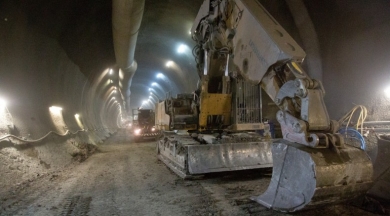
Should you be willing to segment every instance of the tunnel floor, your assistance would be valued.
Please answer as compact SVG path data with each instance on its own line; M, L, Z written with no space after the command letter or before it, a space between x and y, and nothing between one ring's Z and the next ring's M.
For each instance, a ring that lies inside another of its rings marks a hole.
M164 164L157 159L154 141L134 143L131 138L126 132L122 131L113 136L100 145L98 151L84 162L80 163L76 162L61 171L47 174L25 182L0 195L1 199L0 215L208 215L285 215L285 214L269 210L250 200L249 197L259 195L267 189L271 176L271 170L254 170L241 172L209 174L195 180L183 180L170 171ZM293 215L376 215L350 204L340 204L298 212Z

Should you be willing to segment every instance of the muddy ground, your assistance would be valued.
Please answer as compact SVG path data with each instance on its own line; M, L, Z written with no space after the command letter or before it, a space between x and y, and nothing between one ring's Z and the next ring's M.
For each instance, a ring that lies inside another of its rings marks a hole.
M183 180L170 171L156 156L155 141L134 143L129 135L122 132L108 139L104 144L100 145L96 153L83 162L75 162L63 170L38 176L7 190L0 195L1 202L0 215L207 215L287 215L275 211L269 210L250 200L249 197L260 194L266 190L271 177L271 170L255 170L242 172L210 174L196 180ZM377 215L349 203L345 203L294 213L294 215Z

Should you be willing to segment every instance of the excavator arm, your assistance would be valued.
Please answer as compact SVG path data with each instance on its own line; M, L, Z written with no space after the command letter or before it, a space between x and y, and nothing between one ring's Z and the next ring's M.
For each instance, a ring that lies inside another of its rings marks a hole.
M329 146L329 141L322 134L337 131L337 125L330 121L323 99L325 93L321 82L310 78L300 65L306 55L304 51L265 9L261 4L256 1L245 0L239 1L216 1L206 0L201 7L192 29L193 36L198 44L198 67L201 77L205 75L212 76L227 76L231 74L239 74L254 84L260 84L273 101L278 105L281 111L277 115L277 119L281 125L284 140L286 140L312 147ZM342 138L336 137L338 141L342 142ZM338 147L343 144L338 143Z
M292 212L301 209L306 206L347 200L366 192L372 183L372 164L364 151L344 145L344 141L342 135L336 133L338 126L336 122L330 120L323 98L325 93L324 89L320 81L310 78L301 66L306 54L303 50L283 28L265 9L257 0L204 0L192 28L192 35L197 44L194 50L198 67L198 71L202 81L202 91L210 89L210 86L219 86L215 93L225 93L229 91L229 77L242 76L247 81L255 85L260 84L265 91L280 109L276 117L281 127L283 139L275 141L272 148L273 166L273 176L269 187L264 194L252 199L267 207L282 211Z

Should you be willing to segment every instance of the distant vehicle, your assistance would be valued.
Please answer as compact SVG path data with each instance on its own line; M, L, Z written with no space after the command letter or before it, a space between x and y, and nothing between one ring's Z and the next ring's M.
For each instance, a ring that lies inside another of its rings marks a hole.
M153 110L149 109L133 109L133 124L131 129L132 129L134 137L134 141L138 142L139 141L146 139L157 139L160 135L160 130L158 130L155 126L155 113Z

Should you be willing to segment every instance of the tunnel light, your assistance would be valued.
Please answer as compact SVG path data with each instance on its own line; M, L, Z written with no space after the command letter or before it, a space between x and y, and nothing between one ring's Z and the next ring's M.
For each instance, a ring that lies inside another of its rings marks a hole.
M143 106L145 104L149 102L147 100L143 100L142 103Z
M180 44L177 50L178 53L183 53L187 50L187 46L183 44Z
M173 61L169 61L166 63L166 67L171 67L173 65Z
M75 118L79 119L78 118L81 116L79 114L75 114Z
M1 98L0 99L0 107L5 107L7 104L6 100L5 100Z
M164 77L165 76L161 73L159 73L155 76L158 78L163 79Z
M62 111L62 108L60 107L55 106L51 106L50 108L49 106L49 110L53 112L58 112Z
M153 81L152 86L157 86L158 85L155 81L154 83Z
M109 74L112 75L113 74L113 70L111 69L109 69Z
M385 88L384 92L386 97L390 98L390 86L386 88Z
M114 100L117 98L113 97Z
M151 88L150 88L148 89L150 93L153 89Z

